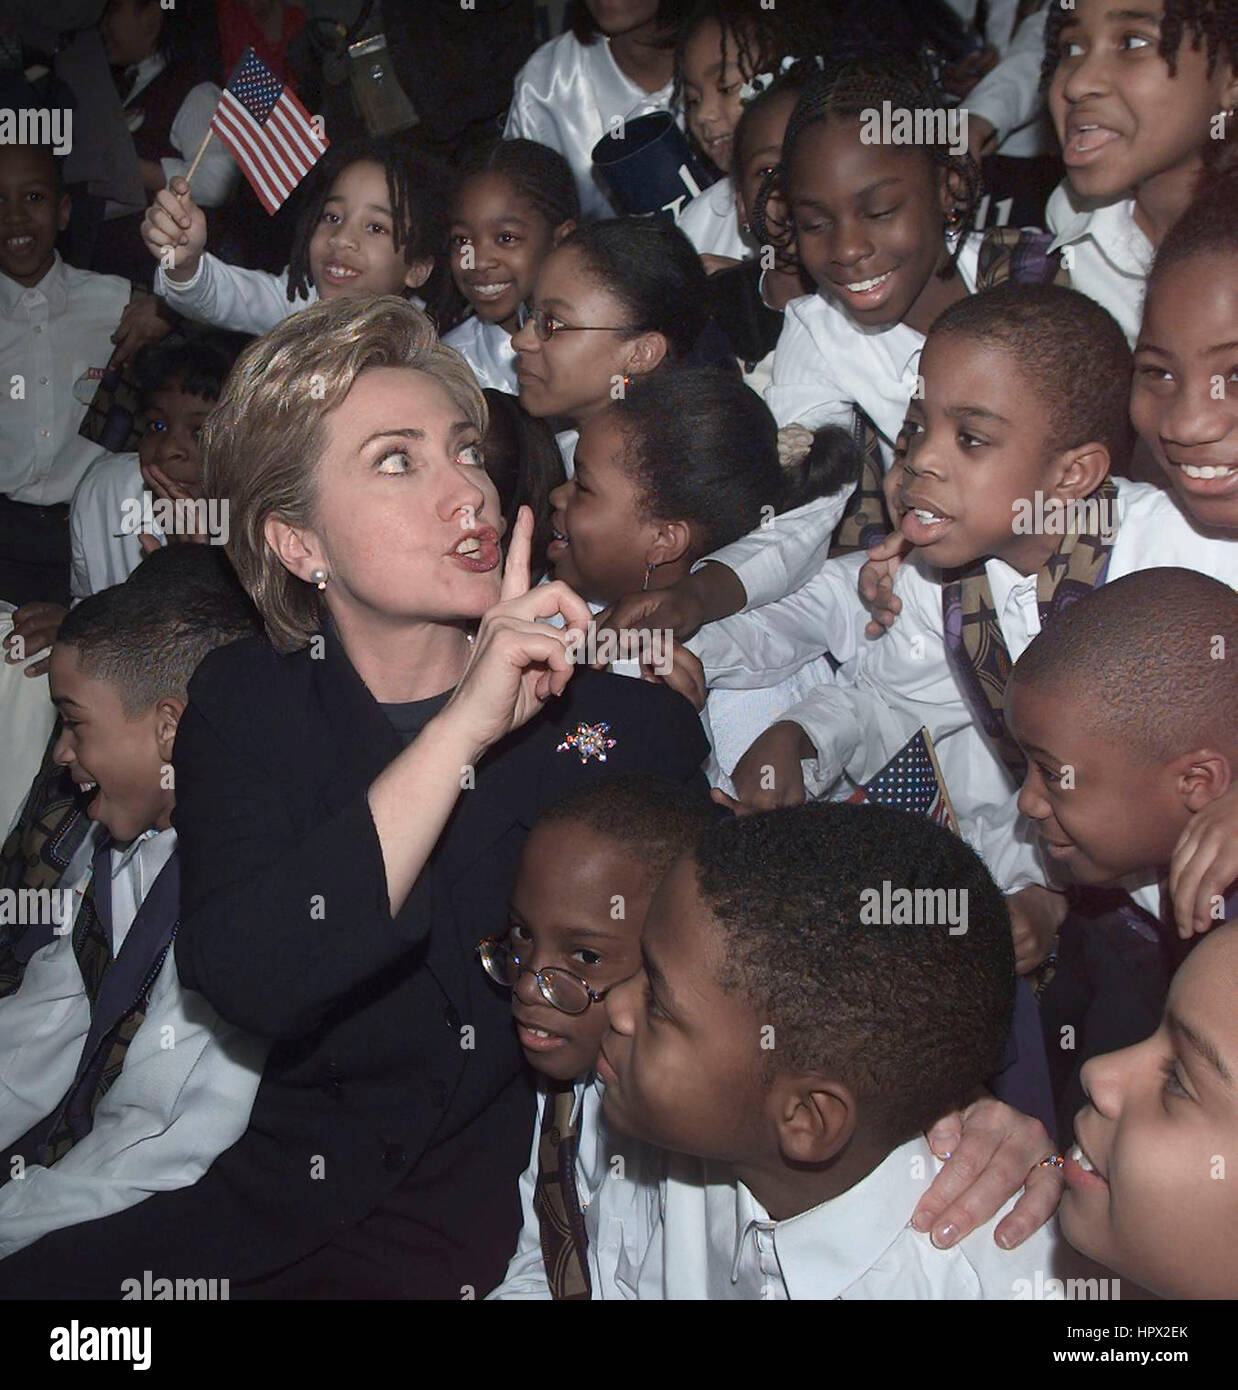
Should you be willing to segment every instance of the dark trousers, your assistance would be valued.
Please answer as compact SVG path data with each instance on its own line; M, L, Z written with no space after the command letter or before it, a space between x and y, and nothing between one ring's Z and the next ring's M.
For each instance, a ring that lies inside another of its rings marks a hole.
M15 502L0 495L0 598L19 607L33 601L51 602L67 607L69 602L70 561L69 510L67 503L41 507Z

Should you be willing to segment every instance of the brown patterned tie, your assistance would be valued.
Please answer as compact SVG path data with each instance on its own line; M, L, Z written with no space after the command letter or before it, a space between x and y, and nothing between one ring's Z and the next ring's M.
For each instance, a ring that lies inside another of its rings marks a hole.
M578 1146L578 1132L572 1120L575 1093L570 1082L551 1091L545 1107L538 1149L538 1171L534 1195L534 1209L538 1217L545 1269L552 1296L555 1300L587 1300L590 1296L586 1238L576 1181L575 1164Z

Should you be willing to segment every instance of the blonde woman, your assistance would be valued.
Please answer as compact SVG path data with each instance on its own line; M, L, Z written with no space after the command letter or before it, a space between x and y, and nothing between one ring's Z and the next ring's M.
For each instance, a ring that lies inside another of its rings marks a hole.
M480 459L486 407L469 369L405 300L319 302L276 328L244 352L204 433L204 469L209 494L228 503L228 556L265 619L267 635L214 652L195 675L174 751L183 894L176 958L181 977L232 1022L274 1042L247 1133L191 1189L156 1195L119 1216L66 1229L0 1264L0 1287L23 1297L119 1297L126 1276L229 1278L232 1297L465 1297L498 1284L519 1228L518 1182L529 1152L535 1100L510 1023L510 1001L472 960L475 943L506 930L506 900L525 833L545 804L585 781L646 769L698 783L706 746L693 705L669 688L572 667L566 645L590 616L584 601L560 582L528 588L531 514L522 511L503 567L499 502Z

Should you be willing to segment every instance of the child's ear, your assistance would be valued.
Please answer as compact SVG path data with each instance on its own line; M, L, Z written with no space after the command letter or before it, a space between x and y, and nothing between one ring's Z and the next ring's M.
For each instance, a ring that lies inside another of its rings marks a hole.
M406 287L416 289L425 284L434 268L435 262L434 256L414 259L408 266L404 282Z
M155 707L155 732L160 758L165 763L170 763L172 759L173 749L180 718L184 711L186 702L174 697L165 697L160 699Z
M1093 441L1062 454L1055 460L1053 476L1055 480L1051 490L1052 494L1064 501L1087 497L1099 487L1110 471L1110 458L1107 447L1097 441Z
M554 228L552 235L552 246L556 247L574 232L578 225L576 219L567 219Z
M657 524L654 539L648 548L646 554L646 563L659 566L679 560L686 554L691 544L691 531L688 523L680 521L672 521Z
M278 515L272 514L266 518L263 529L266 542L282 563L292 574L309 583L311 572L320 568L327 570L317 538L313 533L295 528Z
M57 217L57 230L62 233L70 223L72 204L70 194L62 193L58 202Z
M1194 814L1227 793L1233 781L1233 768L1228 758L1222 753L1209 748L1201 748L1177 760L1176 786L1185 807Z
M626 370L629 375L644 375L656 369L667 356L668 344L666 337L658 331L643 334L626 344L628 351Z
M845 1084L809 1073L805 1074L783 1074L777 1077L770 1091L771 1114L778 1131L780 1152L788 1163L818 1165L836 1157L848 1144L855 1132L857 1117L856 1101Z
M948 225L951 222L956 209L965 206L967 199L967 190L965 181L960 171L953 167L942 167L938 174L938 190L941 209Z

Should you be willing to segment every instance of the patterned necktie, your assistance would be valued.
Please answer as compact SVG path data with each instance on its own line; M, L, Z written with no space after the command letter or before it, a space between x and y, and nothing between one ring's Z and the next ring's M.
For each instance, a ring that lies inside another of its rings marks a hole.
M1018 783L1023 781L1027 760L1005 725L1003 701L1012 666L983 561L962 570L951 573L943 587L943 614L946 644L953 669L977 721ZM1037 578L1037 606L1042 629L1055 613L1105 582L1117 528L1107 531L1102 521L1096 531L1068 532ZM1097 517L1115 514L1118 493L1112 480L1108 478L1092 496L1098 504Z
M538 1148L538 1169L533 1202L539 1223L544 1263L552 1297L557 1300L587 1300L590 1296L586 1237L577 1188L575 1164L578 1146L578 1132L572 1120L575 1093L570 1082L549 1093L544 1112Z

